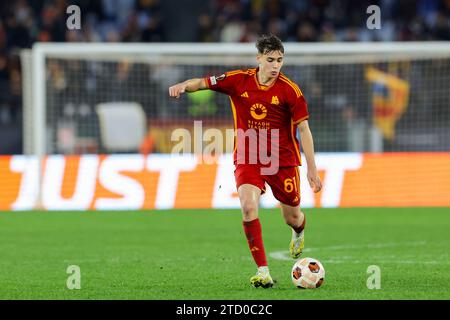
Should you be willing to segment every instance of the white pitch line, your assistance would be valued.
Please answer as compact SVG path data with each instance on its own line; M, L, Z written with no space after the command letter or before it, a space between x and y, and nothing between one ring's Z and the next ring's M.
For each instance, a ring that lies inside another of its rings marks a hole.
M343 245L322 247L310 248L306 248L302 251L305 253L319 251L328 250L359 249L372 249L392 247L411 246L421 246L427 243L424 241L418 241L414 242L409 242L387 243L375 244L353 245ZM292 260L292 259L287 251L283 250L284 251L277 251L269 253L269 256L277 260ZM344 260L342 258L338 260L329 260L331 261L335 261L335 263L342 263L336 261L344 261L348 264L349 260ZM409 260L405 260L404 259L405 263L409 263ZM357 263L356 260L352 260L352 262ZM410 263L413 263L412 259ZM351 259L353 257L348 257Z
M374 258L370 260L357 260L352 257L343 259L340 257L336 259L333 258L329 259L320 259L325 264L350 264L348 263L355 264L405 264L428 265L450 265L450 261L434 261L428 260L430 261L413 260L383 259ZM278 260L295 261L286 253L279 252L275 252L270 254L271 257Z
M315 251L326 250L330 250L353 249L373 249L390 247L413 246L417 246L426 245L426 241L416 241L414 242L405 242L385 243L381 243L377 244L373 243L369 244L353 245L354 244L322 247L312 248L306 248L305 247L304 252Z

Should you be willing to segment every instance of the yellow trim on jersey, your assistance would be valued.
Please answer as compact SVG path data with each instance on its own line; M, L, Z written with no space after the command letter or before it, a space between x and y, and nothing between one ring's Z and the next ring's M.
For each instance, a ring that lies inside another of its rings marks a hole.
M233 115L234 125L234 147L233 154L236 152L237 148L237 136L236 138L237 132L237 123L236 108L231 97L229 96L230 101Z
M203 78L205 85L206 88L211 88L209 87L208 78L206 77L204 78Z
M300 195L301 193L300 184L300 180L299 167L297 166L295 167L297 182L296 180L297 184L297 188L298 186L297 190Z
M273 83L268 86L263 85L262 86L259 82L257 78L257 74L256 72L253 74L255 82L259 90L267 91L268 90L274 86L277 80L276 78L274 82L273 80Z
M303 95L302 91L300 89L297 84L284 75L285 74L280 73L280 77L285 80L293 86L294 90L300 94L301 95Z
M234 71L230 71L226 73L226 76L230 76L238 74L247 74L247 72L240 70L236 70Z
M226 76L232 76L240 74L248 75L253 76L251 75L255 74L256 69L248 69L246 70L234 70L226 72Z
M280 75L280 79L286 83L293 89L296 94L297 98L301 97L303 95L301 91L300 90L297 85L286 78Z
M300 164L301 166L301 158L299 150L296 143L295 139L293 135L294 123L292 119L291 120L291 124L290 133L292 141L296 151L296 154L298 158Z
M256 69L249 69L244 71L242 70L235 70L226 72L227 77L228 76L231 76L239 74L252 75L254 74Z
M279 79L286 83L293 89L295 93L297 98L301 97L301 95L299 91L294 87L292 83L288 81L284 78L279 77L281 78Z
M306 116L302 118L301 118L293 123L295 124L296 125L297 125L301 122L308 119L309 117L310 116Z
M288 78L283 74L280 74L280 77L291 85L291 88L292 86L295 92L296 90L296 94L297 93L301 96L303 95L302 91L300 89L297 84Z

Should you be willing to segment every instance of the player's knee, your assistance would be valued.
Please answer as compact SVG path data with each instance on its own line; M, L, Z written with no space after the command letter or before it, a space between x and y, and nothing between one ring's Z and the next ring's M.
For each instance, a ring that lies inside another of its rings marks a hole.
M257 216L258 205L257 204L255 201L244 201L242 204L242 212L245 218L256 218Z

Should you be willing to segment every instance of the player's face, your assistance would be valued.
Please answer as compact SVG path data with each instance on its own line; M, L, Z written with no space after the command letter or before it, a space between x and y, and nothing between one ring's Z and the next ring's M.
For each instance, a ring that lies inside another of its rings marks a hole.
M260 68L260 72L261 72L268 78L272 78L277 77L280 71L283 64L283 60L284 54L279 51L274 51L264 54L260 54L257 56L257 60L259 64Z

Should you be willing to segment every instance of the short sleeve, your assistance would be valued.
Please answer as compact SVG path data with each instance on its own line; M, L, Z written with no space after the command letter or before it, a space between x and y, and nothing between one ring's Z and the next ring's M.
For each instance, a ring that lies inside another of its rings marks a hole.
M215 76L205 77L204 80L207 88L211 90L227 94L228 95L233 95L234 92L237 85L237 82L239 78L234 71L228 72L219 76Z
M294 124L297 124L309 118L308 108L307 107L307 103L305 98L302 93L300 96L295 96L295 98L294 102L290 106L292 118Z

